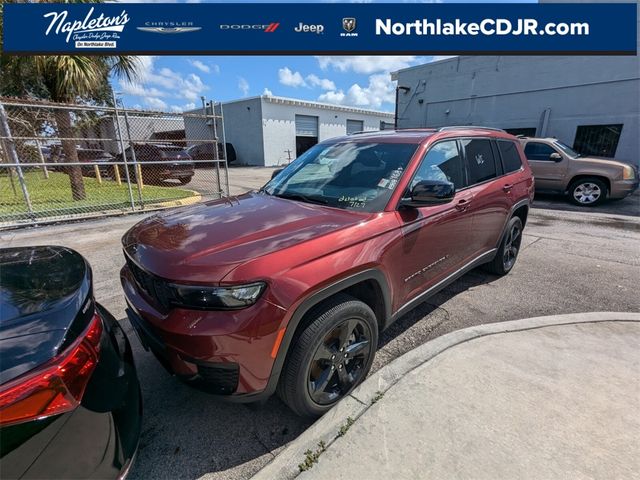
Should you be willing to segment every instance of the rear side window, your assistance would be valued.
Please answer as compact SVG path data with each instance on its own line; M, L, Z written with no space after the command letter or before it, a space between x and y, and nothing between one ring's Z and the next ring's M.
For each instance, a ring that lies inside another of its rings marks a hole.
M486 181L496 177L497 173L496 162L491 145L491 141L487 139L462 139L461 142L465 152L469 174L469 184L472 185Z
M520 156L516 146L514 142L509 141L505 141L499 140L497 143L501 155L504 171L505 174L516 171L520 169L522 165Z
M527 142L525 149L525 155L528 160L541 161L555 161L550 158L551 153L557 153L555 149L548 145L544 143L536 142Z

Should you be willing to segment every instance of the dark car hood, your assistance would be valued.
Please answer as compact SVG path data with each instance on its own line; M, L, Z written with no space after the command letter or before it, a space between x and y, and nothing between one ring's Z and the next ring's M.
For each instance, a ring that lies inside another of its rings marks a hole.
M217 282L236 266L244 262L300 243L358 223L370 215L283 199L259 193L248 193L237 197L214 201L153 216L141 222L128 231L123 238L123 246L130 258L143 268L165 279L194 282Z
M50 359L74 339L84 326L86 315L90 315L91 297L91 270L82 256L72 250L61 247L24 247L0 249L0 359L0 385Z

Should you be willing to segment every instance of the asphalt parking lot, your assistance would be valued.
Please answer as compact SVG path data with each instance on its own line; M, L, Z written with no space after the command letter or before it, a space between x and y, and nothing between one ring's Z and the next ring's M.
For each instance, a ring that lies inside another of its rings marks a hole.
M374 370L428 340L454 330L474 325L543 315L595 311L639 311L640 307L638 292L640 259L640 197L636 195L622 201L604 205L602 209L575 210L561 199L545 198L536 204L530 214L519 259L513 271L505 277L498 278L478 270L471 272L402 318L383 334L374 365ZM58 244L74 248L87 257L93 266L96 298L124 323L133 345L145 402L145 414L139 454L129 478L173 478L246 479L268 462L280 449L304 430L310 422L295 417L276 397L259 407L222 402L184 385L167 374L152 356L142 349L124 315L125 304L121 293L118 274L123 262L119 244L121 235L145 215L134 215L55 226L0 232L0 241L3 246ZM271 169L230 169L232 193L259 186L271 176Z

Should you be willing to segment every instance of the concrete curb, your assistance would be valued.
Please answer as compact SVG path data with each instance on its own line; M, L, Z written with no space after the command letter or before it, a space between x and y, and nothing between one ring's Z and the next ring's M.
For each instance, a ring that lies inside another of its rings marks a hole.
M355 421L387 391L408 373L446 350L461 344L484 336L537 329L550 326L617 321L640 322L640 313L600 312L585 313L545 316L513 321L486 324L455 331L430 341L401 356L369 377L358 387L280 452L273 460L254 475L252 480L293 479L300 474L299 466L305 459L307 451L320 452L329 447L338 436L340 428Z
M194 204L200 202L202 198L201 194L196 191L191 190L183 189L184 190L192 193L192 196L181 199L171 200L157 203L153 203L145 204L145 208L150 208L154 209L170 207L182 206Z

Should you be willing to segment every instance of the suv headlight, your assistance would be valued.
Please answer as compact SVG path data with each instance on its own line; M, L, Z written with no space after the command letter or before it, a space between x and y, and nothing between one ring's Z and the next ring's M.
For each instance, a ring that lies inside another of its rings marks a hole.
M227 310L245 308L255 303L267 285L263 281L250 284L226 287L210 287L183 285L172 284L170 285L173 290L173 297L172 301L175 305L187 308L215 310Z
M635 178L635 172L633 167L629 165L627 165L623 167L623 179L626 180L631 180Z

